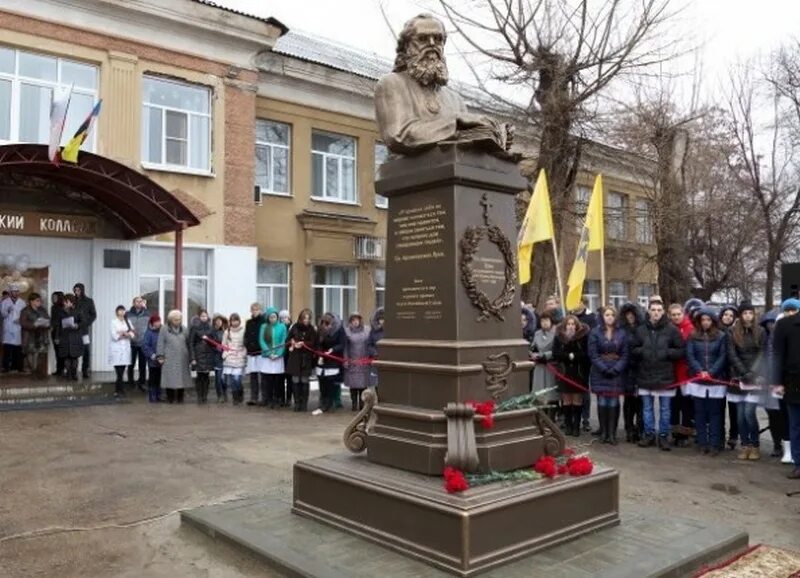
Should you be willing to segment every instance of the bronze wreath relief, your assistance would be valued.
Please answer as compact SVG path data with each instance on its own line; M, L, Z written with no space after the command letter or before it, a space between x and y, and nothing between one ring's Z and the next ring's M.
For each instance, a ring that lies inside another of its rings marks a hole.
M483 215L484 225L467 227L460 242L461 255L460 266L462 283L473 306L479 310L480 314L477 319L480 323L494 316L497 320L504 321L503 311L512 305L515 292L516 280L516 261L514 252L510 241L503 231L497 225L491 224L488 213L489 205L486 193L481 198L480 203L483 207ZM485 237L498 248L504 259L505 271L505 281L503 289L499 296L492 298L479 288L474 275L473 262L480 243Z

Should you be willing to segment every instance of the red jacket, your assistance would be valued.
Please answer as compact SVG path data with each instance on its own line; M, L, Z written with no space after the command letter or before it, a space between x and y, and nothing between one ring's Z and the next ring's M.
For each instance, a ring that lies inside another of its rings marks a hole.
M676 382L684 382L690 378L688 364L685 358L675 361L675 374ZM686 343L694 330L694 326L689 318L685 316L680 324L677 327L685 344Z

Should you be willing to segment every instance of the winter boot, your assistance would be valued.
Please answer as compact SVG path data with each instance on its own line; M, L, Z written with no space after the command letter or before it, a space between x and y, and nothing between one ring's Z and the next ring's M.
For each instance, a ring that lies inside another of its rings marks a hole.
M618 424L620 413L620 408L619 404L609 409L609 415L608 429L609 439L609 443L612 445L617 445L617 434Z
M571 415L571 422L572 426L570 435L574 437L579 437L581 432L581 426L582 406L577 406L573 405L568 407L568 410Z
M607 431L609 408L606 406L598 406L597 411L599 424L599 428L597 431L597 436L599 439L600 443L609 443L608 431Z
M792 464L793 462L792 458L791 451L790 441L782 441L783 451L783 456L780 463L787 464Z
M358 411L358 407L360 398L360 390L350 388L351 408L352 412Z

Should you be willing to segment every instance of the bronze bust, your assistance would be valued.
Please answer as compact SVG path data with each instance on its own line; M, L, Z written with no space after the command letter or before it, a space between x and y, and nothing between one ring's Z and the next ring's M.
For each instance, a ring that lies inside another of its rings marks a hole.
M491 154L505 158L513 140L513 126L498 122L487 116L468 112L462 98L455 92L447 87L448 73L444 52L446 32L441 21L429 14L420 14L406 23L398 39L394 70L378 81L375 94L377 120L382 139L392 153L403 155L414 155L441 143L465 144L479 148Z

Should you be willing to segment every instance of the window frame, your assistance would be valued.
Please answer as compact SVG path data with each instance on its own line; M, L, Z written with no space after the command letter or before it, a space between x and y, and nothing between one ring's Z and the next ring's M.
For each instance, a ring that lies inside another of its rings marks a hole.
M386 267L376 267L373 273L373 284L375 304L375 308L381 307L385 307L386 287L385 279L386 271ZM384 280L382 284L379 284L378 279L378 271L382 271L383 278ZM380 300L377 295L382 295Z
M602 297L601 292L600 281L592 279L591 280L587 279L584 285L584 290L583 297L587 298L589 302L587 306L588 311L593 313L597 311L601 305L601 301ZM591 289L597 289L597 293L589 290L591 282Z
M206 176L214 176L213 116L213 87L199 83L162 77L156 74L146 74L141 75L142 83L141 107L142 113L142 123L147 122L149 109L154 108L161 110L161 162L154 162L147 159L149 151L149 142L146 142L144 130L140 136L141 165L143 169ZM145 101L145 84L147 80L170 84L175 84L194 89L204 90L208 97L208 114ZM167 111L186 115L186 143L187 165L174 164L166 162L167 148L166 144L170 140L180 140L172 137L168 137L166 131ZM192 117L208 118L208 166L204 168L191 167L192 139Z
M315 201L359 206L358 173L358 138L351 135L320 129L312 128L311 135L311 191L310 198ZM353 200L344 199L340 197L324 196L327 189L327 160L329 157L337 160L339 190L343 190L341 186L344 182L343 176L342 165L343 160L352 160L353 164ZM353 140L354 150L352 157L335 153L330 153L323 151L318 151L314 149L313 138L315 133L341 138ZM323 160L322 184L323 192L323 196L318 196L314 190L314 155L320 155Z
M617 280L619 281L612 281L608 283L608 296L609 304L614 307L619 311L624 304L630 301L630 283L626 281ZM612 287L618 282L623 288L624 292L612 292Z
M590 187L583 185L577 185L575 189L575 209L576 221L575 225L576 233L580 234L583 228L591 199L592 190Z
M267 148L270 156L270 166L271 170L268 176L269 184L269 188L265 189L257 182L254 184L258 191L259 200L265 195L283 197L293 197L292 164L292 151L293 129L292 124L267 118L256 118L256 125L260 122L270 123L285 126L288 132L287 144L285 145L258 140L258 130L256 130L256 136L254 154L255 157L255 150L259 147ZM281 148L287 150L287 192L282 192L273 190L274 178L274 148ZM256 163L258 163L258 159L256 155Z
M76 94L91 97L93 107L98 102L100 87L101 70L99 65L93 62L72 59L25 48L21 48L3 43L0 47L14 51L14 73L0 72L0 81L11 82L11 89L9 101L9 139L0 138L0 144L9 144L27 142L21 140L19 132L22 117L20 108L22 100L21 95L22 84L50 90L51 94L49 109L52 104L53 92L57 89L68 89L71 85L62 82L63 70L62 64L66 62L91 67L95 70L95 89L72 85L72 94ZM21 53L52 59L56 61L56 81L30 77L21 75L19 71L20 65L19 61ZM95 123L87 140L80 148L89 152L95 152L97 145L97 123ZM66 126L62 135L62 145L74 135L68 133ZM47 119L48 133L43 142L36 141L36 144L48 144L49 136L49 112Z
M344 290L353 290L353 302L357 311L358 299L358 267L350 265L316 263L311 266L311 300L316 307L316 293L317 289L322 289L322 311L316 311L315 313L318 317L329 311L335 311L327 302L326 289L333 289L339 291L339 297L341 313L340 317L343 319L354 311L344 312ZM327 268L349 269L353 272L354 285L335 284L325 285L316 284L314 281L315 277L315 270L319 267Z
M656 284L652 283L646 283L638 282L636 286L637 288L637 303L646 309L649 304L649 300L651 296L657 293L657 289ZM647 286L650 292L647 294L642 293L642 287Z
M615 191L609 191L606 197L606 228L608 239L623 242L628 241L629 236L628 217L629 208L630 204L629 195ZM612 206L611 199L615 197L621 199L621 206Z
M205 281L205 296L206 308L209 304L211 295L211 281L212 251L205 247L184 247L182 251L202 251L205 255L205 275L183 273L182 278L182 302L179 308L183 315L183 323L188 327L191 319L195 312L188 311L189 301L188 283L192 280L200 280ZM159 315L162 319L166 319L166 315L169 311L165 307L165 297L168 290L166 286L168 281L173 281L173 295L175 291L175 278L174 273L144 273L140 271L138 277L140 291L142 279L157 279L159 287ZM141 243L140 248L162 249L169 252L174 252L171 248L162 244Z
M652 203L649 199L641 198L636 198L634 205L636 228L636 239L638 243L648 245L654 244L655 240L654 224L652 218Z
M258 259L257 264L257 276L259 263L282 265L286 267L286 283L277 283L271 282L263 283L258 281L258 275L256 279L256 293L258 297L259 290L267 290L270 298L270 302L260 303L265 311L274 301L274 291L277 289L286 289L286 309L291 311L291 296L292 274L292 263L283 261L273 261L266 259Z

